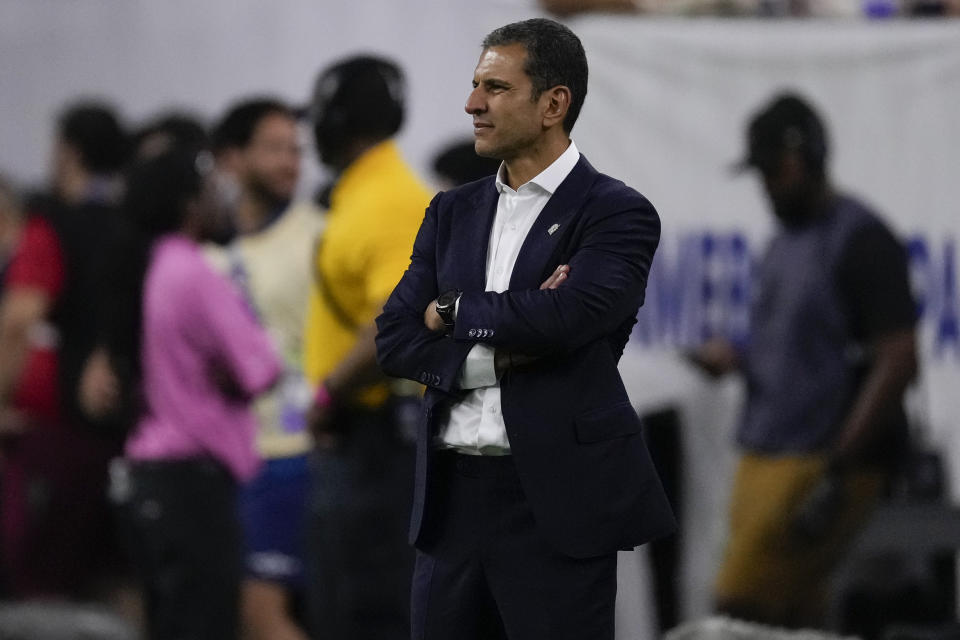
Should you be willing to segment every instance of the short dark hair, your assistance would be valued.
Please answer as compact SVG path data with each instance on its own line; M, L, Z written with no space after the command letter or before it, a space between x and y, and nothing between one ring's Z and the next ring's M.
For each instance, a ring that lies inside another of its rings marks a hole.
M484 49L520 43L525 47L527 55L524 68L533 85L532 100L537 101L544 91L559 85L567 86L571 92L571 103L563 123L564 131L570 133L579 115L587 93L588 67L585 51L579 38L566 26L549 19L536 18L506 25L493 31L484 38L482 45Z
M286 116L292 119L297 119L294 109L281 100L273 97L259 97L241 101L231 106L221 120L213 129L211 136L212 149L216 153L232 148L245 148L250 142L257 127L264 118L273 114L278 114Z
M173 146L155 155L134 162L127 175L127 186L123 204L126 214L146 238L154 238L180 229L187 214L187 203L202 192L204 170L209 161L202 153L192 148L181 146Z
M170 147L181 146L197 149L207 148L209 144L207 132L199 119L191 114L175 111L170 111L158 116L140 127L132 136L132 148L135 156L143 151L142 146L146 141L158 136L162 137L164 143L156 152L164 150Z
M120 170L126 161L128 150L127 137L113 109L104 103L94 102L80 102L66 109L61 115L58 122L58 135L62 141L78 151L83 167L92 173L110 173Z

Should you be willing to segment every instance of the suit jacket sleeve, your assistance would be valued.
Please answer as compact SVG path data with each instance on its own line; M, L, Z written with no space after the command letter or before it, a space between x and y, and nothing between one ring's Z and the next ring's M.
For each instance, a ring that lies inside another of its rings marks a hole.
M555 290L509 290L505 292L469 292L461 296L454 336L458 340L486 343L497 348L534 355L545 355L569 352L611 333L634 315L643 301L649 269L660 235L659 217L651 204L633 190L606 197L587 205L582 236L571 252L569 278Z
M378 362L387 375L410 379L447 392L455 390L459 369L474 343L463 341L459 342L425 328L423 315L428 304L439 296L436 268L437 219L445 194L441 193L434 198L427 210L415 241L410 264L385 305L383 312L377 319L378 333L376 339Z

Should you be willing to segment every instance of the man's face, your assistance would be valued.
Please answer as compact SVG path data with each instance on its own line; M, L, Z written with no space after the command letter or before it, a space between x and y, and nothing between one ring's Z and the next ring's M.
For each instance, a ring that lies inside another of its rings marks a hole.
M282 113L271 113L262 118L256 127L248 145L240 150L239 165L239 176L245 187L253 191L259 196L270 201L283 202L292 199L299 177L301 153L296 120Z
M508 161L536 147L544 132L543 104L546 92L536 101L532 101L532 83L523 68L526 57L525 47L521 44L504 45L484 49L474 73L473 88L465 105L465 111L473 116L474 128L475 151L479 155Z
M778 159L769 166L760 169L764 187L775 216L785 225L794 226L801 223L810 216L810 191L802 160L796 152L783 152Z

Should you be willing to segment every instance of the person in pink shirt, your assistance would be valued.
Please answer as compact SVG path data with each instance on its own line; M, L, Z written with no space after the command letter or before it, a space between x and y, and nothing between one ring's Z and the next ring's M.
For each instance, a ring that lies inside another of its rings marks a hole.
M277 382L282 367L269 339L231 283L207 265L198 243L214 210L209 155L186 149L171 149L133 167L129 179L125 207L142 234L142 278L139 373L142 408L125 445L125 465L114 465L113 497L121 503L130 549L145 586L148 631L150 639L236 639L238 631L238 593L242 576L240 531L236 509L237 485L254 476L260 463L254 448L255 420L250 408L251 400Z

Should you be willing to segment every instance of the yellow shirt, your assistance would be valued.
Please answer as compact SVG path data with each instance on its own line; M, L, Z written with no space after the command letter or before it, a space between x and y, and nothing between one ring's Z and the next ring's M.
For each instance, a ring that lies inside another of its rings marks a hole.
M324 223L321 211L311 204L305 202L293 205L263 230L241 236L227 248L209 247L205 253L216 268L233 280L256 313L261 323L268 332L285 366L285 375L274 389L258 398L254 405L258 420L257 442L259 454L269 459L299 455L308 451L312 445L303 417L312 397L312 391L305 382L302 370L304 322L312 279L312 263L313 249Z
M405 162L394 142L386 141L367 151L344 171L331 194L331 204L325 229L315 257L315 277L311 292L304 342L304 369L308 380L315 386L325 379L355 345L359 332L371 325L409 264L414 240L430 200L430 193ZM378 406L387 398L387 385L377 385L365 389L354 399L369 406Z

